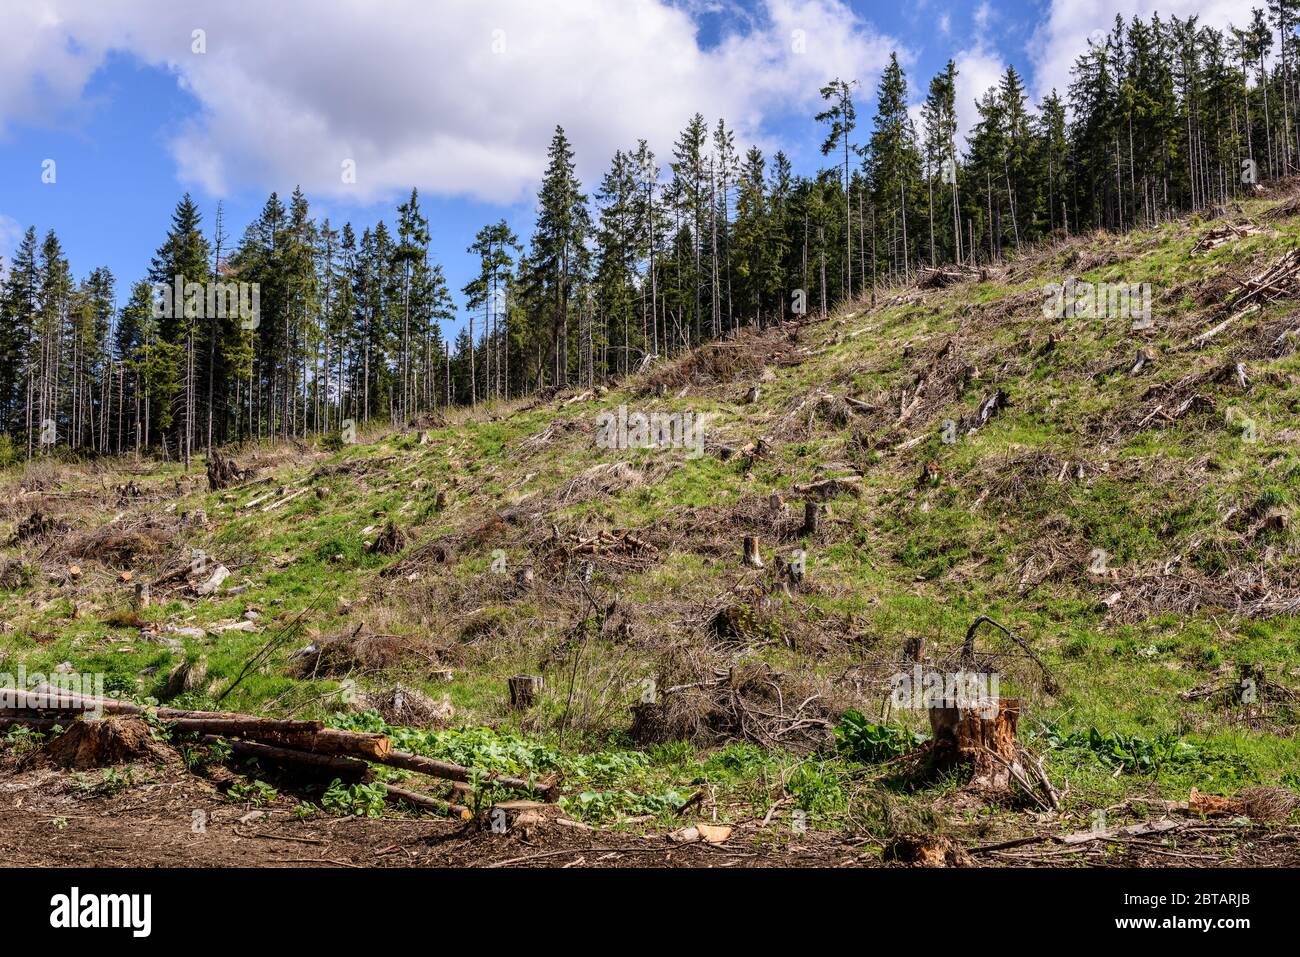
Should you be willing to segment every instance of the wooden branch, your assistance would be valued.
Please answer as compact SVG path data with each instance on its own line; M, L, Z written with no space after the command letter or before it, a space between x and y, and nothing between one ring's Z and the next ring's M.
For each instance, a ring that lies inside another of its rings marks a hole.
M270 512L307 493L309 489L303 488L269 505L263 507L261 510L264 513Z

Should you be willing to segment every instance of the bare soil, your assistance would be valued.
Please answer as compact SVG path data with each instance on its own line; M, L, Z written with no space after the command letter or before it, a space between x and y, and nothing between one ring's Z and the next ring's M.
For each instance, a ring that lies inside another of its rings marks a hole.
M479 825L435 817L295 817L291 799L282 795L269 807L257 809L230 801L214 784L178 768L138 765L132 768L134 783L117 792L94 787L100 776L47 767L0 770L0 857L10 866L75 867L847 867L906 866L881 864L881 843L872 838L813 832L797 835L758 821L739 824L725 844L673 844L663 833L641 834L612 830L583 830L550 822L497 835ZM1300 866L1300 828L1226 824L1184 837L1097 845L1078 851L1046 843L988 853L976 851L986 840L965 842L975 866L1107 866L1111 867Z

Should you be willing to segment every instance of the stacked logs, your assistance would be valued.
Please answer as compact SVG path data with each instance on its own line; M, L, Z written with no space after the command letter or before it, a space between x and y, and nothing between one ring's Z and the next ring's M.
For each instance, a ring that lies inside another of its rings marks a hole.
M118 700L87 697L43 684L32 691L0 688L0 729L21 725L45 732L89 715L155 716L169 734L207 744L227 742L234 754L278 764L318 770L348 778L363 779L370 775L369 763L383 764L462 784L472 782L473 770L456 764L393 749L387 735L325 728L321 721L271 718L226 712L211 712L166 708L147 708ZM390 798L467 819L472 815L467 808L404 789L388 787ZM549 798L554 787L500 774L477 775L481 782Z

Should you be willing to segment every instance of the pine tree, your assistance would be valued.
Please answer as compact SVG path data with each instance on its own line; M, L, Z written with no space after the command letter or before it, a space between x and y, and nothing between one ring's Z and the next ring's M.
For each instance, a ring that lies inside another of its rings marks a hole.
M552 320L550 351L551 381L561 387L567 386L569 379L569 307L574 285L584 276L588 265L586 241L591 229L586 197L576 176L573 151L562 128L557 126L548 153L548 164L539 194L537 223L533 243L534 265L548 278L554 309Z
M852 298L852 235L850 189L850 169L851 137L856 125L856 112L852 97L852 89L857 81L847 81L837 78L820 89L821 98L829 104L828 108L815 116L816 122L830 123L830 128L821 148L822 155L828 155L839 147L843 150L844 231L845 247L844 294L846 298Z

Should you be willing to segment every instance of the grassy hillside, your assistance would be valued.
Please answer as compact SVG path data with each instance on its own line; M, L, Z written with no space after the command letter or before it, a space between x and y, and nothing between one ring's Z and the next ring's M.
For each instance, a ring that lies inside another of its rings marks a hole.
M953 779L911 780L892 760L928 731L925 711L890 706L889 679L918 638L933 662L953 654L978 616L993 617L1033 653L990 625L976 639L1002 670L1002 692L1022 696L1021 734L1065 796L1066 812L1086 821L1095 809L1263 784L1299 787L1300 752L1288 688L1300 687L1300 557L1293 520L1300 474L1300 324L1290 286L1201 345L1196 338L1233 314L1233 290L1295 249L1300 223L1278 195L1249 202L1214 221L1194 218L1120 236L1100 234L1031 250L1005 267L940 289L896 288L830 316L750 333L651 368L623 384L490 407L325 446L281 445L234 451L250 480L213 493L200 471L147 461L35 462L0 478L0 652L5 670L106 672L110 690L202 707L326 718L351 727L424 726L398 735L409 747L491 769L562 774L566 807L591 822L665 823L696 792L725 820L766 816L882 835L910 828L992 828L1014 810L974 811ZM1043 318L1044 285L1072 279L1153 285L1152 328L1104 317ZM702 456L683 448L605 449L597 444L601 416L626 411L709 414ZM541 701L524 713L510 710L505 679L519 673L544 675ZM1197 245L1224 221L1260 227L1209 250ZM219 563L233 573L212 596L193 593ZM763 569L741 563L743 537L757 538ZM803 534L806 500L821 503L816 535ZM151 582L151 603L135 608L135 583ZM1252 693L1236 693L1245 666Z

